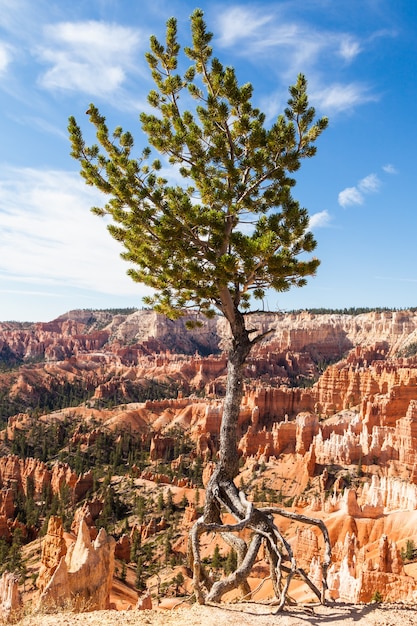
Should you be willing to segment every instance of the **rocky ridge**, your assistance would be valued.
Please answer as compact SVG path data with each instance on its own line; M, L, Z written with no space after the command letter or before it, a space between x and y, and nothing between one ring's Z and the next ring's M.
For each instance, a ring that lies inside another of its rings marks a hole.
M115 315L102 311L72 311L50 322L42 323L0 322L0 353L6 351L23 360L40 357L50 360L59 360L63 357L75 356L79 353L113 348L117 354L117 344L124 346L152 342L154 353L157 346L161 349L184 354L192 354L199 350L213 353L224 347L228 336L226 322L218 316L210 320L196 317L203 325L189 330L185 325L190 316L173 321L153 311L141 310L132 313ZM364 313L358 315L338 314L315 314L307 312L290 314L280 313L259 313L250 315L250 324L261 332L272 329L272 333L261 344L260 351L267 346L268 352L289 350L296 352L316 350L319 355L339 358L347 351L356 346L372 346L379 344L387 349L390 356L417 340L417 311L383 311Z

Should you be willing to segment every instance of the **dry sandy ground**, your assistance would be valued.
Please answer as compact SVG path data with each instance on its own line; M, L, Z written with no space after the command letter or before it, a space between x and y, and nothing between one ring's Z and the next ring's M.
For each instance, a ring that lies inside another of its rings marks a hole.
M364 625L375 626L417 626L417 608L396 604L382 604L352 605L338 604L328 607L310 606L291 608L277 615L274 608L267 605L246 603L215 606L197 606L166 611L149 610L145 611L100 611L80 614L66 613L35 615L28 616L18 622L18 626L199 626L350 626Z

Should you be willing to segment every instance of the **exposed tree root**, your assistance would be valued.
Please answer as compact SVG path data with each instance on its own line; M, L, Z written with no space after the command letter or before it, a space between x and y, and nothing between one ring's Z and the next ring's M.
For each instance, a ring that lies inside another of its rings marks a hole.
M207 489L207 499L204 515L197 520L190 532L189 539L189 557L193 572L193 581L197 602L204 604L208 602L220 602L223 595L232 590L241 587L243 597L250 597L250 588L247 580L257 557L260 547L264 546L270 565L270 572L277 603L277 611L281 611L286 603L290 603L288 591L291 581L295 576L301 578L322 603L326 604L327 573L331 560L331 548L329 535L325 524L320 520L276 507L257 508L247 500L243 492L238 492L233 481L221 481L214 475ZM285 517L301 523L317 526L322 532L325 548L322 563L321 590L314 584L303 569L297 565L291 546L280 531L275 521L276 516ZM237 569L221 580L213 580L201 561L200 548L200 538L204 533L220 533L222 537L235 550L238 556ZM231 513L237 521L232 524L222 523L221 510ZM239 534L244 530L252 531L251 538L247 543Z

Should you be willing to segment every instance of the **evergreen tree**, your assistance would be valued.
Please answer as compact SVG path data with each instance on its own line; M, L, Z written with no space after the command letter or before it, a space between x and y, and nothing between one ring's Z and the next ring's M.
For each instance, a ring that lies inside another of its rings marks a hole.
M212 35L207 29L200 8L191 15L192 45L183 49L188 66L183 72L178 68L181 60L175 18L168 19L165 45L152 35L146 56L155 85L147 100L156 113L142 113L140 119L149 144L136 159L133 136L119 127L110 134L104 117L92 103L87 111L99 144L88 146L74 117L68 121L73 157L80 162L82 175L86 182L111 197L104 207L93 207L94 214L113 218L108 227L111 235L124 246L122 257L132 265L128 272L133 279L153 289L144 302L174 319L191 309L210 317L217 312L227 318L232 338L228 359L228 375L220 433L219 461L207 487L204 520L206 524L221 523L221 504L241 521L247 518L248 504L233 482L240 468L237 446L238 420L243 391L243 369L251 349L269 331L252 327L248 313L264 299L267 288L282 291L305 284L307 277L314 275L319 264L318 259L310 256L317 245L309 228L308 212L293 198L294 176L303 159L312 157L316 153L315 142L327 125L327 118L316 120L314 108L309 105L306 78L301 74L289 91L288 106L268 129L263 113L252 104L253 87L249 84L239 85L234 69L223 65L213 54L211 46ZM257 511L255 546L268 527L272 551L277 541L272 520ZM162 163L154 151L167 158L180 174L183 184L170 183L161 173ZM224 588L217 583L207 596L214 602L221 597ZM197 589L198 601L204 601L204 595ZM245 567L250 570L251 562L247 558Z
M133 538L131 546L130 559L132 561L137 563L140 548L141 546L141 535L139 531L135 530L133 534Z
M136 566L136 568L135 587L140 591L146 588L145 580L144 577L143 558L139 556L137 559Z
M181 571L173 578L173 582L175 586L175 594L177 597L180 593L180 588L183 587L184 583L184 576L182 572Z
M166 502L165 507L165 516L167 520L171 520L170 519L174 511L174 508L173 495L170 489L168 489Z
M141 524L143 521L145 513L146 507L146 502L145 498L141 495L140 494L137 498L136 503L136 514L138 517L138 522Z
M213 569L217 570L220 569L222 561L222 556L221 558L220 550L218 544L216 544L213 553L212 561L212 565Z
M27 570L26 565L23 559L22 550L22 545L23 541L21 528L17 527L14 532L13 535L12 543L8 552L6 563L7 563L6 568L8 571L17 573L22 581L25 579Z
M228 554L224 567L225 574L229 574L235 571L237 566L237 555L235 551L236 550L231 549Z
M157 510L159 513L163 512L165 508L165 504L163 492L161 490L158 495L157 502Z
M415 552L415 544L413 540L407 540L406 545L405 556L407 560L411 560L414 558Z
M2 536L0 539L0 574L2 574L7 568L7 559L9 551L9 546L6 541Z
M168 531L165 536L164 547L164 555L165 563L169 562L172 551L172 541L171 543L172 536L170 532Z

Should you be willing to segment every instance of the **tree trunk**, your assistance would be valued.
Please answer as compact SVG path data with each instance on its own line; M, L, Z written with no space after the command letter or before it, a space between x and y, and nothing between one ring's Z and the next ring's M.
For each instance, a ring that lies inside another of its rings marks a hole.
M282 609L288 597L288 589L292 578L296 575L304 580L321 601L325 602L327 570L331 560L330 538L323 522L295 513L287 512L277 508L256 509L237 488L234 481L239 472L238 437L238 423L241 403L243 396L243 370L252 346L259 340L259 335L252 342L249 337L250 331L246 330L244 317L238 310L228 317L232 333L232 344L228 357L228 375L220 433L219 460L206 488L206 499L203 516L197 520L189 535L189 557L194 576L194 590L197 602L203 604L207 601L219 602L224 593L240 586L245 597L251 592L247 581L262 542L269 554L274 590L279 602L278 610ZM304 571L297 567L290 545L275 524L274 515L279 515L293 519L303 523L310 523L320 527L323 534L326 551L322 567L323 573L321 591L310 581ZM235 544L238 548L239 557L237 569L224 579L214 582L204 567L200 553L200 536L205 533L220 532L228 545L234 544L232 534L245 529L250 529L253 534L248 544L242 539L235 538ZM231 513L236 520L236 524L225 524L222 520L222 510ZM283 572L287 574L286 579L282 576ZM203 592L204 585L208 593Z
M234 339L233 346L230 351L228 361L226 394L224 402L223 414L220 432L219 467L219 474L224 479L232 480L239 474L239 462L237 446L237 432L240 409L243 396L243 368L251 347L246 331L239 337Z
M215 501L219 497L242 520L245 516L245 511L241 504L238 493L233 481L239 472L239 458L237 446L238 434L238 423L244 388L243 383L243 369L252 346L243 315L236 311L234 322L231 326L233 338L228 357L226 395L225 395L220 433L219 459L215 470L207 487L206 496L205 519L208 523L218 521L217 508Z

